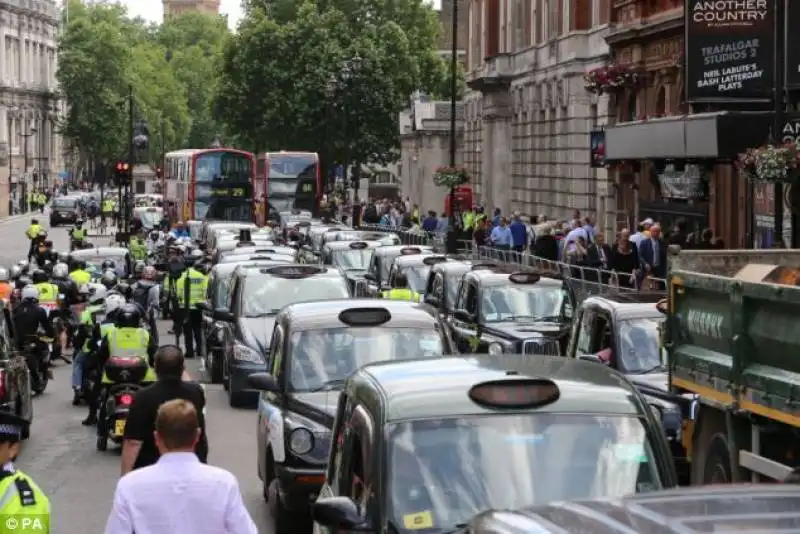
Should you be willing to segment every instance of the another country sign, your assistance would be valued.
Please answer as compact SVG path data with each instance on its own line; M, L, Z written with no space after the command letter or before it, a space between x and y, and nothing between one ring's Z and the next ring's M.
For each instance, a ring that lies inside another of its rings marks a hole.
M694 102L721 100L750 100L770 98L773 81L774 31L774 10L772 0L689 0L686 9L685 65L686 93L687 101Z

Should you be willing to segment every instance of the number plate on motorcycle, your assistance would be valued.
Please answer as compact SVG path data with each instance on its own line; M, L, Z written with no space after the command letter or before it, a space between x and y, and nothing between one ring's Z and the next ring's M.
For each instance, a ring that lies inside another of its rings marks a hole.
M119 436L123 436L125 427L126 421L124 420L117 420L115 423L115 428L114 433Z

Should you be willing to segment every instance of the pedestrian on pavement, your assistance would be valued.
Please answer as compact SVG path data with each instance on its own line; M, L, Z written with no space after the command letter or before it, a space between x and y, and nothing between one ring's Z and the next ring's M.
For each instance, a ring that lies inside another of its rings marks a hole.
M156 383L137 392L130 408L126 425L121 460L121 471L123 476L132 470L155 464L159 458L159 450L154 434L159 407L166 402L176 399L183 399L193 404L198 415L199 427L202 432L193 449L201 462L206 463L208 452L208 443L205 431L204 409L206 404L204 392L200 385L189 381L189 377L185 370L185 362L183 352L175 345L164 345L159 348L155 355L155 369L158 379Z
M244 505L237 479L233 474L221 468L202 464L193 451L204 434L200 424L201 416L191 401L175 399L165 403L159 407L155 421L154 440L161 456L156 464L124 475L117 484L112 507L105 530L105 534L217 534L221 533L255 534L259 531Z
M20 528L20 532L38 532L49 534L50 530L50 502L39 487L29 476L15 468L13 463L20 451L20 445L23 435L29 432L30 422L14 414L3 411L0 414L0 482L0 513L4 518L5 532L12 532L16 528L10 523L11 519L21 521L26 519L31 521L29 530Z

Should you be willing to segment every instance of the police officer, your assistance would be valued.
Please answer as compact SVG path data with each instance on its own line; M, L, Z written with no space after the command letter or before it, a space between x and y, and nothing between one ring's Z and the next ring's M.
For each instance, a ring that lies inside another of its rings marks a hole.
M132 295L131 300L140 310L146 322L150 328L151 334L155 339L157 345L158 343L158 335L156 323L156 312L159 306L160 294L160 289L155 280L156 274L155 268L151 266L146 266L141 274L141 278L132 285L131 291Z
M196 263L202 259L203 255L201 251L195 249L186 259L187 268L175 283L175 293L176 301L175 312L179 319L175 324L182 324L186 349L185 353L187 358L194 358L194 346L200 347L202 335L202 311L198 306L207 299L208 276L196 269ZM179 335L176 329L176 336Z
M149 367L145 382L153 382L157 379L152 369L153 365L153 358L157 348L153 339L146 328L141 327L141 316L137 308L131 304L125 304L119 310L116 316L113 328L109 328L103 337L100 346L88 364L93 368L101 370L101 380L95 381L94 391L91 392L88 400L89 408L89 416L81 423L86 426L97 424L98 420L98 401L103 387L111 383L102 370L109 358L140 358L146 361ZM104 405L100 405L100 422L104 419ZM98 428L98 435L103 435L106 429Z
M35 246L35 242L43 228L39 223L38 219L33 218L30 225L25 233L27 238L30 240L30 245L28 254L26 258L30 261L34 254Z
M13 462L19 454L21 441L29 432L30 422L12 413L1 411L0 416L0 463L3 467L0 471L0 513L4 518L28 519L32 522L29 527L25 528L20 525L20 532L27 531L50 534L50 504L48 499L36 483L25 473L15 468ZM10 531L11 525L8 519L3 522Z
M75 334L74 345L77 349L73 360L72 379L72 385L74 394L73 405L78 405L83 394L83 382L87 359L97 345L98 338L102 339L102 333L99 327L109 314L108 308L114 309L112 303L106 303L106 290L102 285L94 288L88 299L88 304L81 314L78 329ZM123 304L125 299L120 299Z
M74 270L69 274L69 278L73 280L79 287L83 285L88 284L91 280L91 275L86 269L87 265L84 260L78 259L73 262Z
M115 208L115 204L114 200L109 198L102 199L101 212L101 223L104 222L106 223L111 222L109 219L113 218L113 213Z
M49 281L48 275L42 269L37 269L32 276L33 285L39 290L39 304L53 304L57 303L59 295L59 287Z
M80 219L76 221L75 226L71 229L69 233L70 239L70 251L74 250L80 246L78 245L85 241L87 234L87 230L82 226L84 221Z
M382 292L382 298L386 299L395 300L418 302L420 301L420 295L407 287L407 278L405 274L401 272L397 272L394 276L392 284L393 289Z
M148 254L148 246L144 239L144 231L142 231L131 237L128 246L131 256L135 260L144 262L147 258Z

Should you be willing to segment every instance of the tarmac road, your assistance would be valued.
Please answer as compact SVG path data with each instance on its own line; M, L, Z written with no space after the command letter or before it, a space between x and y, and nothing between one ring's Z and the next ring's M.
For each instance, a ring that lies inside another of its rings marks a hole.
M55 377L41 397L34 399L34 419L30 439L24 444L18 467L32 476L51 499L53 534L103 533L119 474L120 454L113 446L103 453L96 451L94 428L83 427L80 423L87 413L86 407L73 407L71 403L70 368L60 361L54 372ZM207 402L207 421L210 446L210 462L234 473L239 481L244 501L260 532L272 533L273 525L268 504L262 499L260 482L256 473L256 446L255 442L256 418L254 409L234 409L228 406L227 399L221 386L206 384ZM25 256L29 245L23 234L32 217L25 216L0 221L0 233L6 236L0 255L0 265L8 267ZM57 250L68 250L67 228L56 228L49 232ZM167 334L168 326L164 321L159 328L162 342L174 342L174 337ZM197 361L189 364L190 374L200 376ZM41 223L47 227L47 216L39 216ZM93 243L100 244L102 240L92 238Z

